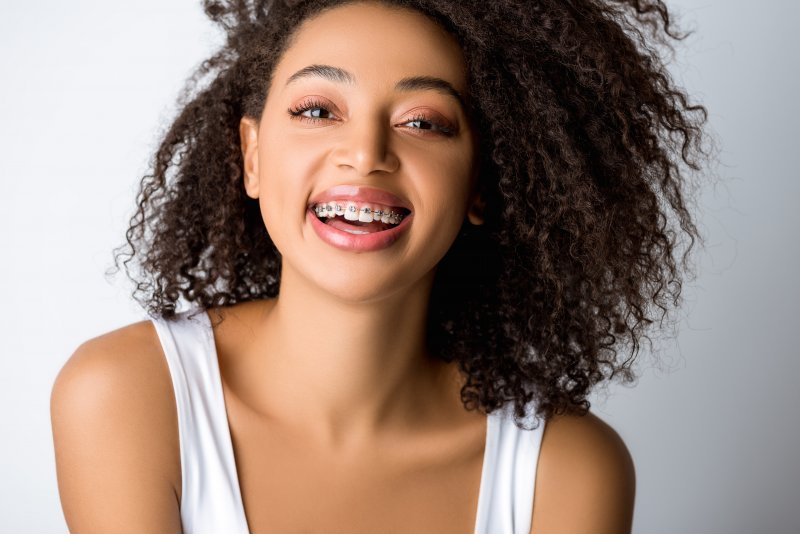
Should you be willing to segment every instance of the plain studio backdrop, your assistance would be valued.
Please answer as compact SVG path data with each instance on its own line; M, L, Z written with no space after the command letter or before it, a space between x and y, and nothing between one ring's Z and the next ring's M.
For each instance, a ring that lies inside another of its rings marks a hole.
M637 469L636 533L797 534L800 530L800 415L800 361L796 338L800 329L798 262L800 258L800 209L798 70L800 3L792 1L669 0L683 27L696 33L678 47L672 72L710 111L710 123L720 147L716 186L709 180L699 199L699 220L708 244L696 257L699 275L687 288L677 334L663 336L658 343L661 361L656 366L646 345L640 356L641 381L634 387L613 385L593 398L593 410L616 428L630 447ZM88 339L146 317L131 299L124 276L106 280L114 247L122 243L138 185L161 131L173 115L175 98L191 70L220 43L220 35L202 13L199 1L168 2L149 0L135 2L75 1L4 2L0 24L0 251L0 278L2 343L0 347L0 533L67 532L58 499L49 415L49 393L57 372L78 345Z

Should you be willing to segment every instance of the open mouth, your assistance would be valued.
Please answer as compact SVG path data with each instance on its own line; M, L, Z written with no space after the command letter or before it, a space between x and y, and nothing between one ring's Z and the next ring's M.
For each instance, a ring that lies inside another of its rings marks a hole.
M353 234L368 234L386 231L400 224L399 223L412 212L406 208L375 205L361 205L351 202L339 202L333 201L312 206L312 210L319 220L333 228Z

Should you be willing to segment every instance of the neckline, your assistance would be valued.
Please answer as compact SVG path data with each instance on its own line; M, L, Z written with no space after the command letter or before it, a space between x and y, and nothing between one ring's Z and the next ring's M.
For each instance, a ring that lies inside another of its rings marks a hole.
M216 340L211 320L207 310L202 310L202 315L207 334L205 338L211 365L214 385L222 402L221 410L224 420L225 435L221 437L224 441L223 453L225 462L234 468L233 478L235 482L232 488L235 492L234 499L238 514L243 518L248 532L251 532L243 500L239 474L228 415L221 375L218 352L216 346ZM486 521L484 508L488 505L491 470L490 464L495 452L495 419L494 414L488 414L486 418L484 448L479 485L478 501L474 516L475 522L473 529L474 534L481 534L480 529Z

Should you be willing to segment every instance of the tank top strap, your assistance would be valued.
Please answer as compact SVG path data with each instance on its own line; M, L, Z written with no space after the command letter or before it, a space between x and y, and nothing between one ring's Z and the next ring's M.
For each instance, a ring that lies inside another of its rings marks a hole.
M180 446L182 496L180 504L183 532L187 534L219 533L246 534L248 530L242 502L224 399L218 361L210 319L204 310L189 310L169 319L152 319L166 358L171 376L176 401Z
M519 428L514 422L512 405L509 404L489 415L487 421L487 434L476 523L475 534L505 533L512 534L529 534L531 528L535 481L539 455L545 424L544 420L528 416L526 422L534 423L538 421L538 426L529 430Z

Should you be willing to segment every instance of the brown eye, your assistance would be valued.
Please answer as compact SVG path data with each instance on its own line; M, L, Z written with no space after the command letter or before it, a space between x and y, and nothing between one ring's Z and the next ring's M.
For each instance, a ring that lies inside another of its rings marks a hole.
M440 123L436 121L423 116L418 116L402 124L410 127L411 129L422 130L427 132L436 133L447 136L452 136L455 132L453 128L448 125Z
M331 119L334 117L331 111L321 103L315 100L305 102L294 108L287 110L291 118L306 121L317 122L323 120Z
M300 115L310 118L320 119L329 118L330 112L324 108L316 107L301 111Z
M421 120L416 120L405 123L413 126L413 127L421 129L435 129L435 125L432 123L427 121Z

